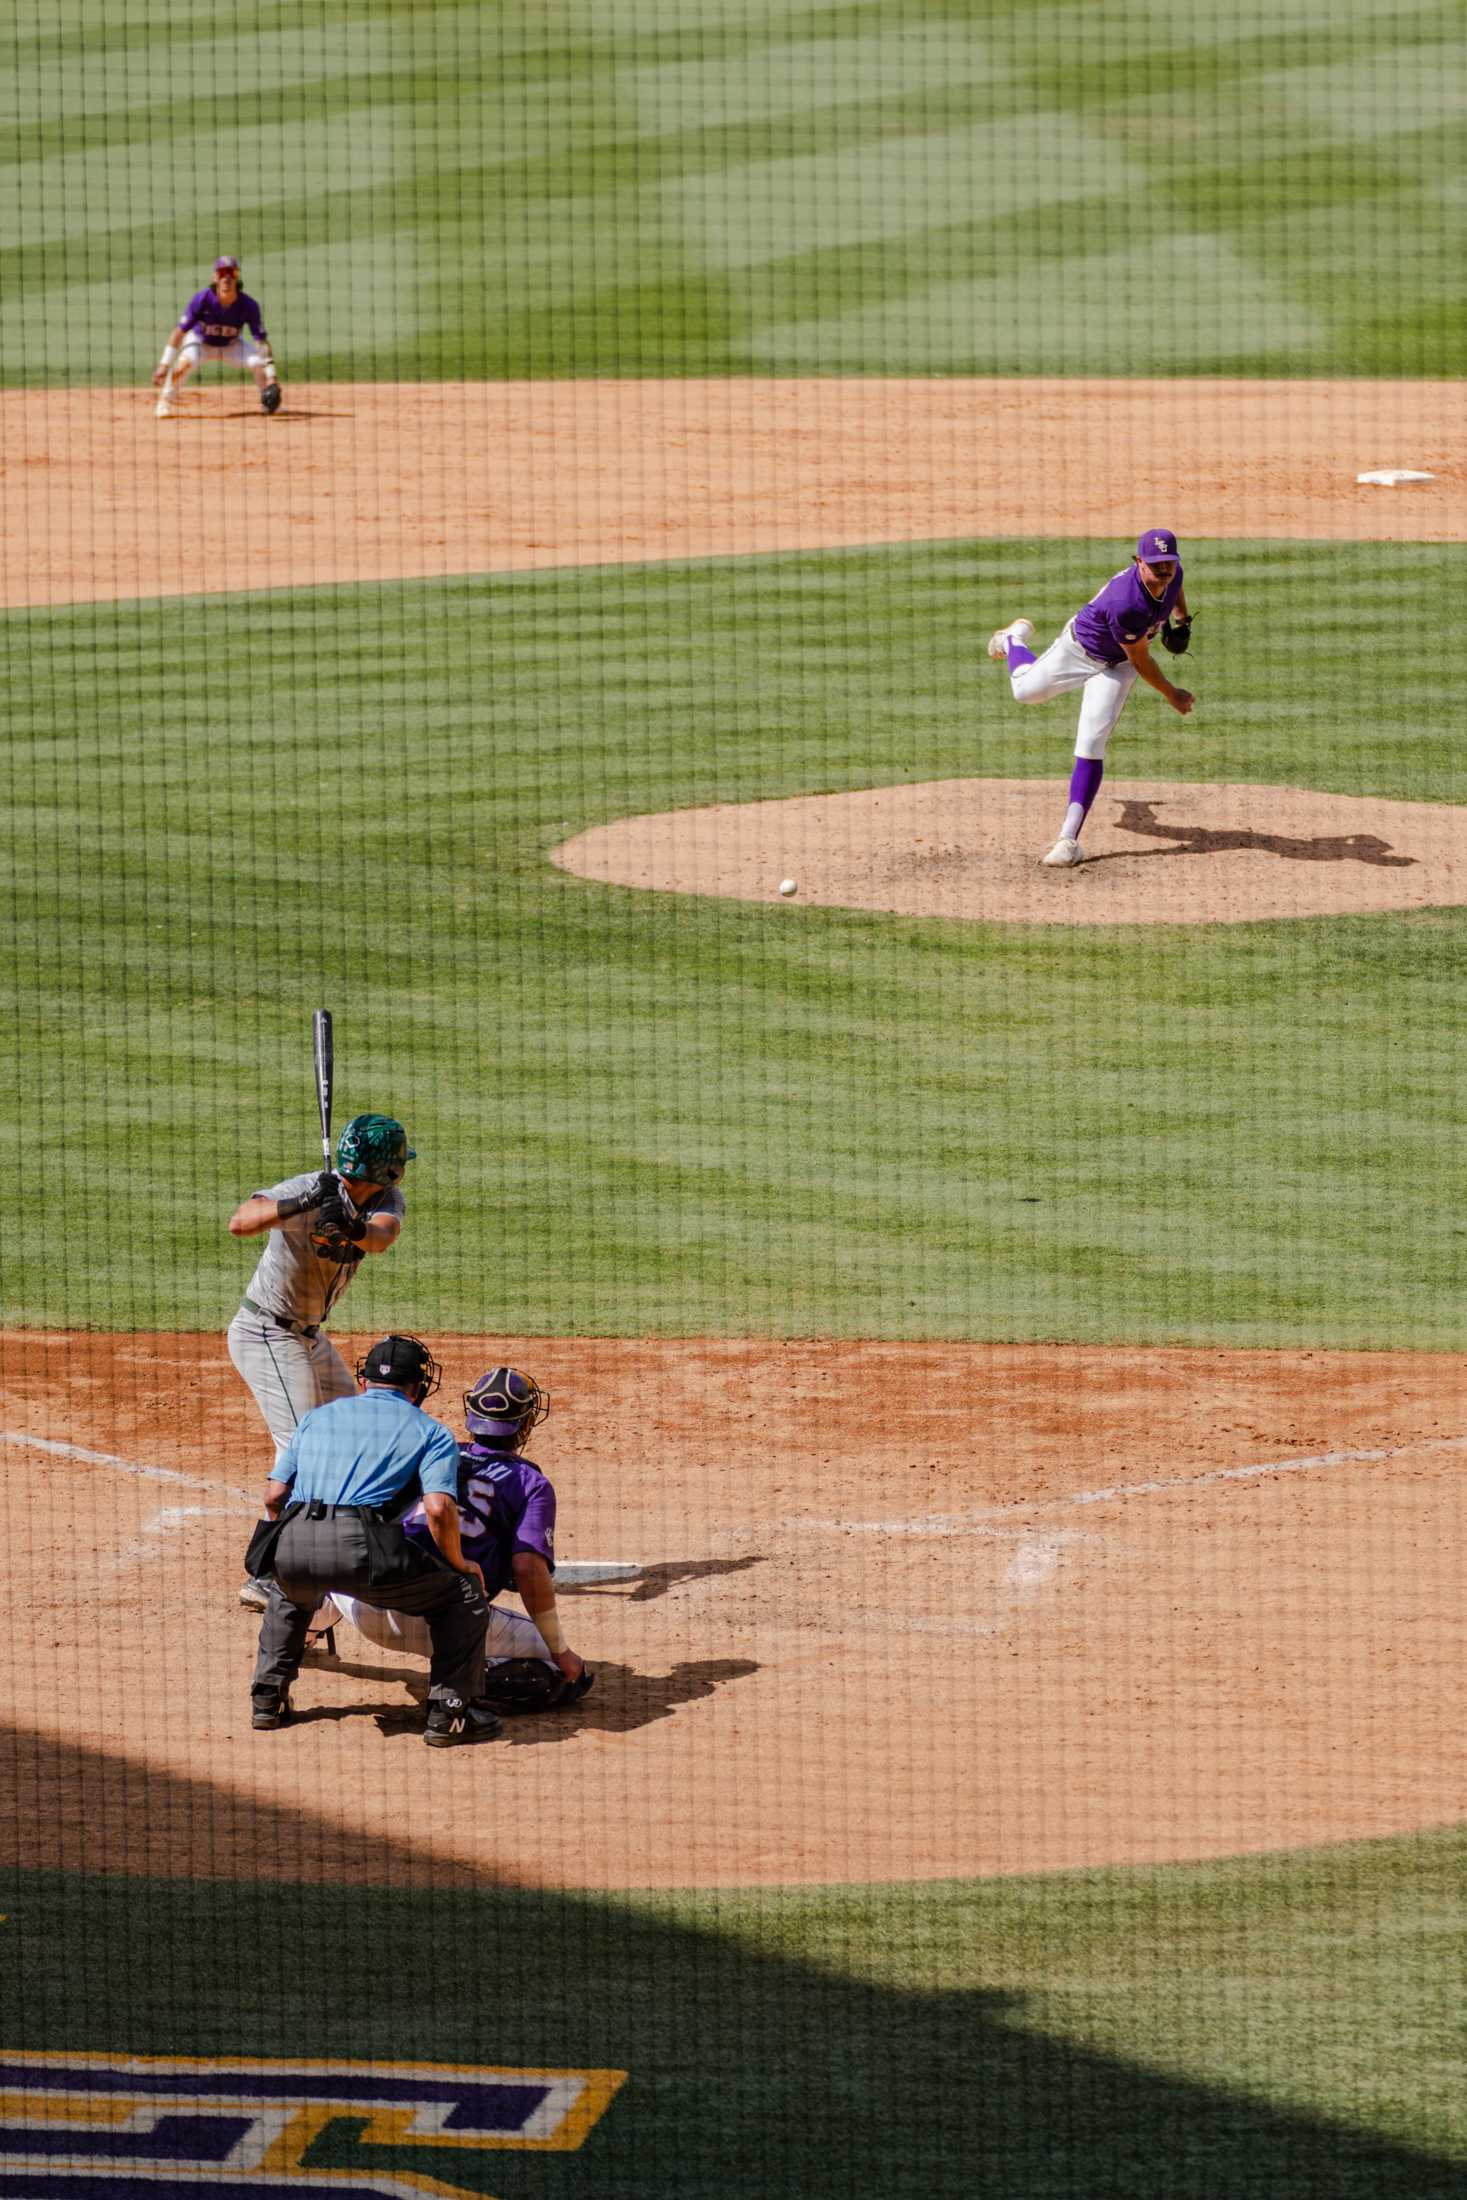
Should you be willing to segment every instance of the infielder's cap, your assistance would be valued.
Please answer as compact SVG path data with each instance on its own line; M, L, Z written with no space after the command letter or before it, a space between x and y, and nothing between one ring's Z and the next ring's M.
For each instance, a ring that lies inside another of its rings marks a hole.
M1177 558L1179 554L1175 534L1170 530L1163 528L1152 528L1143 533L1137 543L1136 556L1148 563L1161 558Z
M240 264L237 259L232 256L221 256L214 262L214 270L216 274L224 272L240 273Z

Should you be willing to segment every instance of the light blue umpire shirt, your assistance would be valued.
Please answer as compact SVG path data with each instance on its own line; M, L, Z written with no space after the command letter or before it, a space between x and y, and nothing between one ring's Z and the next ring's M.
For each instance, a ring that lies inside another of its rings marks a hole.
M459 1444L451 1431L396 1390L375 1386L356 1396L332 1401L310 1410L299 1422L270 1479L291 1486L291 1499L370 1508L388 1504L412 1485L458 1498Z

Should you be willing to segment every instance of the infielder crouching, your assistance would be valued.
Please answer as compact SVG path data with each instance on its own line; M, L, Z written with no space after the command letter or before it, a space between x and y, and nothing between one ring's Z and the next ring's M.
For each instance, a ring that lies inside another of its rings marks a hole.
M155 409L158 418L173 417L175 396L204 357L241 366L253 375L263 412L273 415L283 402L276 365L258 302L242 290L239 262L230 255L215 261L213 284L192 296L165 344L152 383L161 390ZM247 348L241 332L248 327L254 344Z
M1170 654L1184 654L1190 639L1191 613L1187 605L1176 538L1169 529L1152 528L1140 536L1132 564L1113 576L1067 625L1041 657L1032 652L1033 623L1021 618L996 631L988 642L988 657L1006 663L1015 701L1037 704L1080 689L1081 706L1067 809L1058 839L1041 861L1050 867L1071 867L1085 861L1079 838L1102 781L1108 742L1137 678L1154 688L1183 717L1193 711L1194 695L1174 684L1150 655L1150 642L1159 635Z
M267 1235L267 1244L226 1338L231 1360L256 1401L280 1457L304 1415L318 1405L357 1394L353 1374L323 1330L326 1318L346 1291L363 1257L388 1251L400 1233L407 1206L400 1185L408 1162L415 1158L400 1121L371 1112L353 1117L337 1140L336 1174L304 1172L253 1193L232 1214L228 1229L237 1239ZM239 1600L253 1610L264 1610L266 1585L247 1580Z
M478 1700L500 1714L564 1708L589 1692L593 1676L562 1636L553 1581L556 1492L541 1469L519 1455L530 1431L549 1412L549 1400L532 1379L514 1368L498 1367L481 1376L464 1397L469 1437L460 1444L458 1503L463 1557L480 1568L489 1609L484 1679ZM429 1658L432 1646L426 1622L414 1614L366 1603L336 1590L310 1622L314 1631L333 1625L339 1615L376 1647ZM405 1536L427 1552L432 1549L432 1528L421 1500L403 1519ZM510 1586L518 1592L529 1618L497 1608L492 1600Z

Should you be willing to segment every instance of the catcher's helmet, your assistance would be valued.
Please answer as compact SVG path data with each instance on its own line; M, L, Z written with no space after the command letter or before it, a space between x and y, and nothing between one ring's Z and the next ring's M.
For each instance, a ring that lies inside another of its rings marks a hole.
M383 1185L395 1185L401 1181L408 1162L416 1157L408 1145L404 1127L395 1119L378 1113L364 1113L354 1117L341 1132L337 1146L337 1170L343 1178Z
M418 1405L439 1388L443 1372L425 1343L414 1337L393 1332L372 1345L356 1364L356 1376L360 1385L377 1384L402 1389L413 1395Z
M549 1398L532 1379L513 1367L499 1366L485 1373L463 1397L469 1434L495 1448L520 1451L532 1430L549 1412Z

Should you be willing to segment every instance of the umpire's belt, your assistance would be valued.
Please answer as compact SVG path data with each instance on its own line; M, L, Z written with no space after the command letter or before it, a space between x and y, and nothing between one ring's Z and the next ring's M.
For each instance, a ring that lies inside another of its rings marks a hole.
M241 1302L245 1309L307 1339L315 1340L320 1330L320 1324L302 1324L287 1319L259 1305L246 1295Z

